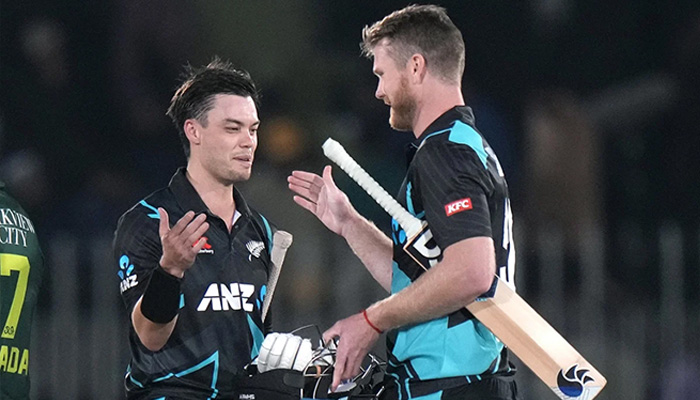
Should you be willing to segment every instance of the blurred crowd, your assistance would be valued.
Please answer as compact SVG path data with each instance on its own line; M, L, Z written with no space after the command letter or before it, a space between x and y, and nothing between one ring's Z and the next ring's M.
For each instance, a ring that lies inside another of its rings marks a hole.
M63 229L80 232L110 229L115 213L167 181L173 169L186 161L164 110L184 64L203 64L217 54L252 72L263 92L260 164L272 164L286 170L319 153L317 146L327 136L335 136L357 149L380 172L401 158L406 135L392 133L387 127L385 107L373 99L374 82L369 61L359 58L359 29L402 2L362 7L355 2L332 5L314 1L271 3L275 8L241 3L150 1L147 6L137 0L92 3L31 1L2 3L0 134L2 176L25 203L44 230ZM629 219L656 222L661 218L697 216L696 194L697 166L700 50L700 16L692 1L659 11L651 2L595 2L533 0L519 3L443 2L465 35L468 51L465 94L475 110L480 128L496 149L509 175L515 202L529 221L556 221L569 233L579 221L617 224ZM388 159L372 153L373 144L391 149ZM389 171L392 184L402 172Z
M44 239L68 233L80 237L111 235L120 214L155 189L165 186L176 168L186 163L179 141L165 111L184 64L202 65L217 55L250 72L262 91L260 145L251 181L241 186L253 206L296 237L289 261L300 273L286 276L288 287L305 294L293 297L300 309L309 310L308 319L321 319L324 308L337 307L339 294L324 292L323 280L336 279L341 272L322 267L352 258L341 242L335 241L316 220L294 205L285 180L292 169L320 170L325 162L319 145L328 137L335 137L390 193L398 188L404 172L404 146L413 138L388 128L388 108L374 98L376 80L371 73L371 62L359 56L360 29L406 3L399 1L322 2L317 0L244 2L132 0L90 2L33 0L0 2L0 177L26 208ZM493 1L440 1L464 35L468 53L464 89L468 104L474 108L477 124L499 156L510 184L514 213L527 234L541 230L559 231L572 254L580 236L592 227L608 233L613 245L606 277L632 297L652 296L658 275L649 246L652 228L670 219L696 234L700 217L700 8L694 1L677 1L674 7L662 7L651 1L617 0L532 0L521 2ZM390 224L381 210L340 172L335 177L361 211L386 231ZM689 269L689 279L700 279L698 268ZM342 273L343 279L355 279L356 273ZM366 288L369 294L379 291L379 286Z

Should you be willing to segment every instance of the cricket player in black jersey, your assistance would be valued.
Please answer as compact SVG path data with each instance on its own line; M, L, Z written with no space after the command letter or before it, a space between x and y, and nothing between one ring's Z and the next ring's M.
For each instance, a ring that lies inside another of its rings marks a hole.
M411 161L397 199L410 213L427 222L430 230L421 253L431 258L427 272L402 250L407 239L404 230L394 221L390 239L353 208L347 197L333 182L330 165L324 169L322 176L303 171L294 171L288 180L296 202L314 214L330 229L344 238L374 277L392 295L357 314L339 321L324 333L324 339L339 338L333 383L334 387L358 373L360 363L382 333L388 330L387 345L389 351L386 399L450 400L455 399L517 399L517 389L513 377L515 371L501 342L463 307L489 290L496 274L512 283L515 265L511 230L512 222L506 181L495 154L476 128L473 113L465 104L461 90L465 51L462 35L441 7L412 5L393 13L363 30L363 50L373 61L373 71L379 80L375 96L390 107L390 125L398 131L412 131L416 138L410 150Z
M258 92L249 74L217 59L204 68L188 70L189 76L174 94L167 113L173 121L183 142L188 165L178 170L167 187L153 193L128 210L119 220L114 241L114 255L122 296L130 316L129 340L132 357L125 376L128 399L233 399L237 379L243 371L243 367L255 357L268 330L261 319L261 308L266 290L274 228L262 215L250 208L236 187L236 183L249 179L258 141Z
M44 272L44 258L37 237L34 226L19 203L6 191L4 183L0 182L0 400L22 400L29 399L30 382L29 369L31 326L38 298L41 279Z

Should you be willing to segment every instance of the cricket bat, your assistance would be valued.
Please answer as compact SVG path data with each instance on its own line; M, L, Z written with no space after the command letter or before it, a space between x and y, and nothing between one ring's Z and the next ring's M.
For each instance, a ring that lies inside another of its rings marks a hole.
M500 340L561 399L589 400L595 398L608 381L589 363L505 281L496 275L491 290L466 307L470 312ZM365 171L354 160L337 141L329 138L323 145L324 154L339 166L400 224L408 238L403 249L425 270L431 266L425 262L426 257L435 260L436 254L427 255L425 243L431 236L427 224L409 213Z
M273 243L270 255L272 266L268 279L267 292L263 301L262 310L262 320L265 321L280 274L282 266L287 250L291 245L293 241L293 235L285 231L277 230L273 236Z

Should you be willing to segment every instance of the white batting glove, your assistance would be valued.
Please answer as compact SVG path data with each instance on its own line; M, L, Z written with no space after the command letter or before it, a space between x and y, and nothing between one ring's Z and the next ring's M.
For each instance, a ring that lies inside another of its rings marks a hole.
M312 346L310 340L290 333L279 333L275 332L267 335L262 344L257 360L258 372L264 372L276 369L291 369L299 371L303 371L309 366L313 353Z

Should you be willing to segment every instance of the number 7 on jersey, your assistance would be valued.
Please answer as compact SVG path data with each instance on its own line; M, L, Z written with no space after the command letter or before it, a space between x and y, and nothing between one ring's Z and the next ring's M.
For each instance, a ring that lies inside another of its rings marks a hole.
M9 311L8 316L3 326L2 332L0 337L4 339L14 339L26 294L28 282L30 266L28 258L26 256L2 253L0 256L0 276L10 277L13 271L18 272L17 282L14 295Z

